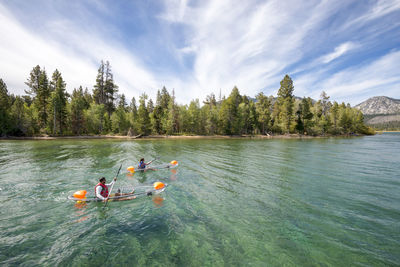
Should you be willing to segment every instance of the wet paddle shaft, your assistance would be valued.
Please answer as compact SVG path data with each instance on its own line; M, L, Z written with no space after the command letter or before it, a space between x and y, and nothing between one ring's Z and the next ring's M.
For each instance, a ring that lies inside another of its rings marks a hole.
M109 197L111 194L113 188L116 181L115 180L111 187L110 191L106 199L104 207L104 209L107 205ZM122 165L123 164L121 164L116 176L116 178L117 178L121 169Z

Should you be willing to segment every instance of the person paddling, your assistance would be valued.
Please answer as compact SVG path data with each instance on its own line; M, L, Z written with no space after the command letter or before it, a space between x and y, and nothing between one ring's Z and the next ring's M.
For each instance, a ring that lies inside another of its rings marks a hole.
M138 169L145 169L147 165L151 164L154 160L152 160L146 163L144 162L144 158L141 158L138 166Z
M115 177L111 183L107 184L106 183L106 179L107 178L103 177L99 179L99 183L95 186L95 196L101 200L105 202L109 194L108 188L114 184L117 178Z

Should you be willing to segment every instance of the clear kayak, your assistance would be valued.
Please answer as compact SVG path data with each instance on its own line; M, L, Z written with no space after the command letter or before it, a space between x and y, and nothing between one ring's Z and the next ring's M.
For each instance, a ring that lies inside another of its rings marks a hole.
M132 194L133 188L125 188L119 189L120 193L112 193L108 199L108 201L119 201L132 200L138 197L143 196L149 196L159 194L164 191L167 186L168 185L160 182L156 182L153 186L139 186L134 188L134 192ZM87 194L87 190L76 191L73 195L67 197L70 200L84 202L100 202L102 201L93 194Z
M127 168L128 171L132 173L140 171L157 170L168 169L172 169L178 167L178 165L179 165L177 161L171 161L170 163L166 163L158 165L150 165L145 168L139 168L131 166Z

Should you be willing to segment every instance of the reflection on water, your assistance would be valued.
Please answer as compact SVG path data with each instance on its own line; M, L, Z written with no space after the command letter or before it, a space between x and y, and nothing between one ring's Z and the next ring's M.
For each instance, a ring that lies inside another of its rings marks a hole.
M246 140L242 139L218 140L140 140L130 141L108 140L0 141L0 201L2 205L0 220L0 266L101 266L105 265L118 266L284 266L305 266L326 265L331 266L368 265L376 266L397 265L400 261L398 252L400 221L400 178L399 167L400 135L385 134L377 136L356 138L338 138L295 140ZM144 194L130 201L112 201L104 209L104 203L70 202L66 197L81 188L93 193L99 177L104 176L109 180L114 177L120 165L125 169L138 161L138 154L148 159L158 155L161 162L180 161L177 169L120 174L114 189L144 191L157 180L169 185L161 195L148 196Z
M164 198L162 196L156 195L152 197L152 200L156 207L160 207L164 205L163 204Z

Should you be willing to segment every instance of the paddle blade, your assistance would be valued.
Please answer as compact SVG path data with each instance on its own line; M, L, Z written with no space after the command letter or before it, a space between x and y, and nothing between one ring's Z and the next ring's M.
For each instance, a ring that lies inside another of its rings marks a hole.
M153 185L155 190L157 190L161 189L165 187L165 184L161 182L155 182Z
M179 163L175 160L174 160L169 163L173 165L175 165Z
M80 199L84 199L86 197L87 191L85 190L78 190L80 191L76 191L73 195L75 198Z
M135 168L133 166L129 166L127 169L129 172L134 173L135 172Z

